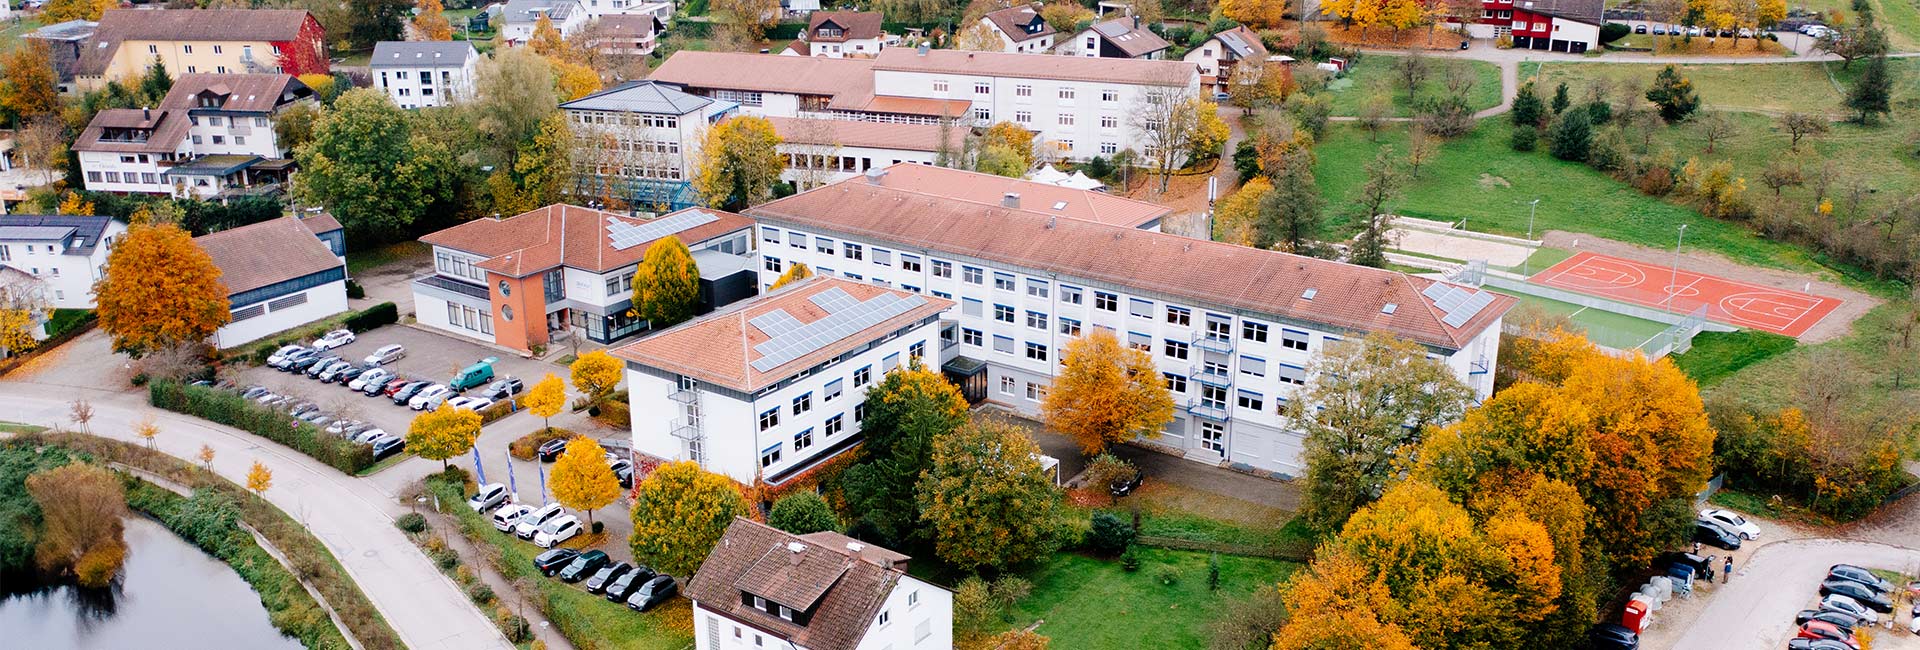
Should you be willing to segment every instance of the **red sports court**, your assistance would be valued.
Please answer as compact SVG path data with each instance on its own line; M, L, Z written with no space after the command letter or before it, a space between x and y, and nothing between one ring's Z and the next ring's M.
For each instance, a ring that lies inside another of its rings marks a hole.
M1709 320L1797 337L1839 306L1840 300L1710 276L1664 266L1587 252L1583 252L1531 277L1534 283L1656 308L1668 308L1670 293L1674 311L1690 311L1705 303Z

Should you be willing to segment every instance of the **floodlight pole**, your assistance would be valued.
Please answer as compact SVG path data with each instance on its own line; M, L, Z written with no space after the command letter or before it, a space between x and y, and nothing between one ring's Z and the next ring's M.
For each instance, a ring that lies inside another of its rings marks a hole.
M1677 294L1677 268L1680 258L1681 248L1684 241L1684 234L1687 228L1687 224L1681 224L1678 228L1678 234L1671 275L1667 301L1669 311L1673 311L1674 299Z
M1535 221L1535 217L1537 213L1537 207L1541 199L1537 198L1531 201L1529 220L1528 237L1529 240L1533 239Z

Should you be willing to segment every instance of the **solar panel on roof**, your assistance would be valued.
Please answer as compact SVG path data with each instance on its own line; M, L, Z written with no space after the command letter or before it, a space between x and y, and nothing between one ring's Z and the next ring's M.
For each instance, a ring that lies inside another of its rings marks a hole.
M1431 300L1436 300L1445 295L1451 287L1437 282L1432 284L1421 293Z
M799 321L783 310L777 309L751 319L748 322L770 337L778 337L797 328L801 325Z
M1476 291L1465 301L1454 309L1449 311L1442 322L1451 327L1459 327L1463 325L1493 301L1493 295L1484 291Z
M606 227L612 244L616 249L623 250L689 229L717 221L719 216L706 212L695 210L650 221L637 225L631 224L609 216Z
M757 371L766 372L811 353L833 343L925 304L925 299L919 296L901 296L887 292L861 302L837 286L809 297L810 301L828 312L826 316L811 323L800 324L781 309L749 320L772 338L753 347L762 357L751 364ZM793 326L775 334L767 328L782 329L785 321L793 321ZM781 315L767 321L770 326L762 326L761 320L774 314Z

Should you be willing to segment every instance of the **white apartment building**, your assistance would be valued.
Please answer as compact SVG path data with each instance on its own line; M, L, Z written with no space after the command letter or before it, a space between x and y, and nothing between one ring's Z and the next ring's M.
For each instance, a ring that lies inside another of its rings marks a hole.
M181 75L157 109L106 109L98 113L71 147L77 151L87 190L122 193L146 193L208 199L268 191L287 179L293 165L288 148L282 146L274 129L274 118L292 104L315 101L313 91L289 74L198 74Z
M805 48L804 52L797 52L791 47L783 51L809 56L835 58L876 56L885 45L886 35L882 28L884 16L877 12L833 11L816 11L809 14L809 25L795 44Z
M110 249L126 232L127 225L107 216L0 215L0 266L9 267L32 276L44 285L43 297L53 308L92 309L95 305L92 284L103 276Z
M768 117L782 141L777 149L788 159L781 179L802 190L853 177L870 170L907 162L929 165L938 164L944 156L957 156L970 130L957 126L852 121L844 120Z
M979 24L983 25L999 38L1005 53L1045 53L1053 48L1057 31L1041 17L1041 4L1033 3L1004 8L988 13L980 19Z
M231 321L217 330L208 342L218 348L227 349L346 311L348 307L345 286L347 279L340 223L329 215L304 218L289 216L196 237L193 242L206 252L221 272L220 281L229 293Z
M1215 34L1185 55L1184 60L1198 66L1202 84L1208 94L1230 92L1232 66L1243 60L1268 61L1268 52L1257 34L1244 26L1237 26ZM1292 61L1291 57L1285 57L1285 61Z
M505 22L500 31L500 37L510 46L525 45L531 38L541 17L545 15L562 37L570 37L586 26L589 20L589 12L576 0L509 0L501 10Z
M858 443L866 391L890 371L918 359L931 366L938 348L939 316L954 305L952 301L835 277L816 276L614 349L612 354L627 361L627 383L633 412L649 416L633 418L634 451L656 460L690 460L745 485L782 484Z
M685 93L671 86L648 80L629 81L560 105L570 121L574 136L590 146L583 148L592 154L574 156L578 185L572 190L581 197L609 196L631 204L645 206L664 205L675 210L699 204L690 184L698 159L698 149L707 128L733 114L739 105Z
M458 100L472 98L475 72L481 56L467 41L383 41L377 43L369 65L375 87L383 91L400 107L407 109L447 106Z
M710 650L950 650L952 646L952 592L914 577L907 571L910 557L830 531L797 536L745 518L736 518L685 589L693 604L695 647Z
M756 206L747 212L757 220L764 274L798 262L823 274L958 302L941 324L942 364L964 357L975 361L945 366L971 400L992 400L1030 414L1036 413L1068 341L1095 327L1107 329L1123 342L1152 354L1182 411L1152 443L1204 463L1228 463L1289 475L1300 475L1302 438L1281 416L1285 403L1307 380L1306 370L1316 354L1336 343L1381 330L1421 343L1483 398L1491 393L1502 317L1516 300L1406 274L1142 230L1139 216L1107 196L1090 212L1069 201L1006 192L1000 201L984 200L968 187L991 178L957 170L903 165ZM1055 192L1094 194L1053 186Z

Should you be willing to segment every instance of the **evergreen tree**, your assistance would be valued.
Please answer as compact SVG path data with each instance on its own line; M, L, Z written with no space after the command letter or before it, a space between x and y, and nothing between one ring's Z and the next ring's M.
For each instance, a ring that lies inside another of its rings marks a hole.
M1865 124L1877 123L1879 117L1890 112L1891 85L1892 81L1888 73L1886 56L1882 54L1868 59L1862 73L1850 90L1845 103L1855 114L1855 121Z
M1554 122L1549 131L1549 152L1556 158L1570 161L1583 162L1587 160L1592 140L1592 131L1588 113L1584 111L1563 112Z
M1563 82L1557 85L1551 104L1551 108L1555 114L1563 113L1570 105L1570 101L1568 86Z
M1647 99L1658 107L1661 116L1667 123L1674 123L1687 119L1699 106L1699 100L1689 80L1681 76L1675 65L1667 65L1658 73L1654 82L1646 93Z
M1513 123L1517 126L1537 127L1542 121L1546 108L1543 102L1536 92L1532 81L1522 85L1512 102L1511 115Z
M1314 177L1310 155L1286 156L1274 182L1274 188L1260 201L1255 224L1256 246L1263 248L1272 248L1297 254L1316 256L1324 255L1317 240L1323 224L1322 210L1324 203Z
M909 540L920 533L916 526L921 513L915 503L915 488L923 471L931 467L934 438L953 432L967 422L965 398L936 370L924 369L917 363L890 372L866 393L866 416L861 424L865 440L857 463L843 472L841 481L850 511L860 514L861 524L870 528L892 546Z
M1356 236L1349 251L1349 263L1384 269L1392 216L1385 213L1386 204L1398 196L1404 178L1396 166L1390 149L1382 149L1377 157L1365 167L1367 179L1359 190L1356 198L1362 207L1360 232Z
M140 80L139 91L140 100L146 105L157 106L170 90L173 84L173 80L160 58L156 55Z
M650 245L637 269L633 282L633 302L634 316L647 321L652 329L666 328L692 317L698 301L698 268L687 247L675 236L669 235Z

